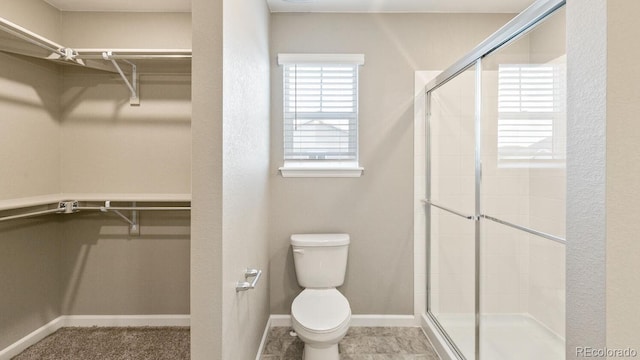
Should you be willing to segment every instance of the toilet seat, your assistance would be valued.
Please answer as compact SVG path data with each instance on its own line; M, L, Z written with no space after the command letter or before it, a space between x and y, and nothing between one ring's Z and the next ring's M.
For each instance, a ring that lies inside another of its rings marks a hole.
M334 287L329 289L306 289L295 298L292 304L291 313L293 320L306 331L313 334L324 334L334 332L343 328L348 327L351 316L351 312L348 300Z

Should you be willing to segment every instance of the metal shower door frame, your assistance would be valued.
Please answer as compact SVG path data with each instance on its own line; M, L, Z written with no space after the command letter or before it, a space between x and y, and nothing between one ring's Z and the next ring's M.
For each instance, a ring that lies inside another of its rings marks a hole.
M495 51L507 46L534 28L546 18L565 5L567 0L538 0L459 60L440 74L425 86L425 150L426 200L424 198L426 222L426 264L427 294L426 315L432 322L449 347L460 360L467 359L431 311L431 289L431 208L435 207L461 217L474 221L475 229L474 249L475 255L474 273L475 283L474 305L475 315L474 346L475 360L480 360L480 289L481 253L480 249L481 241L481 219L498 220L481 214L481 193L482 171L481 154L482 96L482 59ZM467 70L475 66L475 112L474 116L475 164L475 206L473 215L467 215L433 202L431 198L431 122L432 92ZM503 224L544 237L551 240L564 243L564 239L501 221L496 221Z

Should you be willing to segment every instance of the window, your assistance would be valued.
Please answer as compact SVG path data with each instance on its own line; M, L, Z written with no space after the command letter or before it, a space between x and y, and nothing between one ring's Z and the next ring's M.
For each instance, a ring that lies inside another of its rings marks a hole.
M566 78L563 64L557 63L548 64L500 64L498 71L498 160L501 167L518 166L548 167L557 166L562 166L566 157L566 113L565 109L566 95Z
M346 177L360 176L362 171L358 164L358 70L364 59L363 55L345 54L279 54L278 61L283 67L284 165L280 170L283 176Z

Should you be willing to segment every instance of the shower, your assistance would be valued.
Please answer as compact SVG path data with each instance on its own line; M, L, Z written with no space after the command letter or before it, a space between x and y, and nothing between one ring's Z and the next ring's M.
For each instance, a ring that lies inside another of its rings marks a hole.
M482 360L533 359L564 359L565 308L566 93L565 1L547 0L536 2L459 61L433 78L423 89L425 104L424 128L425 160L424 168L425 180L424 194L419 194L424 205L426 250L426 278L427 288L425 321L438 336L453 358Z

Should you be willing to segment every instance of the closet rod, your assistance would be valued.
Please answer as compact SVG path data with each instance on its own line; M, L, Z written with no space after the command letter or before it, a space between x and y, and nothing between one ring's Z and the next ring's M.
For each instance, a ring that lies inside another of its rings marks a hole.
M127 207L88 207L74 206L67 209L67 207L63 205L59 205L60 207L53 209L44 210L31 212L15 215L0 217L0 222L5 221L31 217L49 214L62 213L69 213L85 210L106 211L110 210L121 211L125 210L138 211L191 211L191 206L179 207L141 207L137 206Z
M74 49L77 54L75 56L80 59L95 60L103 60L103 53L110 52L111 54L110 58L118 60L150 60L159 59L171 60L192 59L192 49Z
M28 42L32 44L62 56L66 56L63 46L45 38L22 27L5 19L5 18L0 17L0 27L3 31Z
M97 207L84 207L80 206L73 209L76 210L95 210L100 211L111 210L124 211L128 210L137 211L173 211L171 210L180 211L186 211L191 210L191 207L140 207L136 206L128 207L113 207L111 206L107 207L103 206Z
M55 208L57 209L52 209L46 210L27 213L17 215L2 217L0 217L0 222L3 221L11 220L30 217L48 214L58 213L62 213L66 210L63 208Z
M191 59L193 57L190 55L179 55L167 54L163 55L157 54L152 55L150 54L137 54L125 55L114 54L110 57L117 60L175 60ZM91 55L79 53L74 57L78 59L91 60L103 60L102 55Z

